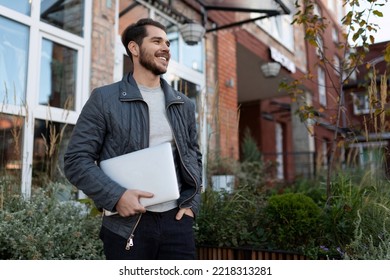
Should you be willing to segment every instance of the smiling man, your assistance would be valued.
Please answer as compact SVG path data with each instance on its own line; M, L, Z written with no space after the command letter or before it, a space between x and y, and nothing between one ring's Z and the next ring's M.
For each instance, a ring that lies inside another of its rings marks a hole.
M165 27L158 22L148 19L142 19L125 29L122 35L122 42L133 64L133 73L126 74L120 82L94 89L83 109L75 127L64 158L65 164L65 173L69 181L94 200L97 207L103 209L103 219L100 236L103 242L106 259L195 259L195 245L193 229L194 219L199 210L202 175L202 163L197 138L194 103L183 94L174 90L170 86L160 75L166 73L170 58L170 46ZM174 158L180 195L180 199L146 207L140 204L140 198L150 198L154 194L134 189L130 190L110 179L99 167L100 161L167 142L171 144Z

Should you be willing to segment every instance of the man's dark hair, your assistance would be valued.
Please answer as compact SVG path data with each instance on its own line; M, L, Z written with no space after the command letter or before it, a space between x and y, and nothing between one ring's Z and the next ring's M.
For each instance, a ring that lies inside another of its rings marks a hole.
M147 25L151 25L159 28L166 32L166 27L160 23L149 18L145 18L141 19L135 23L130 25L122 32L122 36L121 39L127 53L133 62L132 55L129 50L128 47L129 42L132 41L136 42L140 47L142 43L144 38L148 35L147 32L146 27Z

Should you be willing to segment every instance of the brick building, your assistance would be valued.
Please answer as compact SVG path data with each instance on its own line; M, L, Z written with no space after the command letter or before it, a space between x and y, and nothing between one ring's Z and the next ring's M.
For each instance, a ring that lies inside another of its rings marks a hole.
M266 160L277 162L276 177L282 180L292 180L297 176L312 176L315 172L317 153L327 158L329 140L332 136L332 124L326 121L331 117L333 94L323 86L331 82L323 76L317 65L319 59L317 50L305 43L303 31L290 25L294 9L293 0L236 1L236 10L221 9L215 1L181 0L42 0L0 1L0 78L3 85L0 89L1 107L0 117L1 133L1 148L0 171L22 181L22 192L28 195L36 184L35 180L46 173L53 179L61 178L62 154L81 109L93 88L119 80L125 72L131 71L131 66L120 41L120 34L127 25L144 17L151 17L165 24L168 28L172 57L169 69L164 78L176 88L183 91L196 102L201 146L205 159L208 152L217 152L223 157L239 159L244 131L249 128ZM323 119L311 134L295 114L297 106L287 93L279 90L279 82L293 80L309 72L318 74L320 87L308 82L304 85L309 102L322 104L324 110ZM340 32L339 20L343 13L340 2L335 0L318 1L318 10L331 20L333 26L322 40L327 53L333 52L337 55L335 40ZM207 30L205 36L196 44L187 44L181 35L180 27L191 21L202 23ZM262 68L281 66L277 73L266 76ZM264 19L252 21L261 15ZM276 11L282 15L274 16ZM231 28L222 28L230 24Z

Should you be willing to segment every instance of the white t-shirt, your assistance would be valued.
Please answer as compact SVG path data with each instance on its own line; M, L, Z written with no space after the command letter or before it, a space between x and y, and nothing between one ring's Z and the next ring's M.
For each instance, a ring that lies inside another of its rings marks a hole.
M165 105L165 98L164 93L161 87L154 88L150 88L140 85L139 86L143 99L147 103L149 110L150 129L149 134L149 147L168 142L172 144L172 150L175 151L175 147L172 130L168 121L167 116ZM162 212L170 210L178 206L177 202L176 200L146 207L148 211L158 212Z

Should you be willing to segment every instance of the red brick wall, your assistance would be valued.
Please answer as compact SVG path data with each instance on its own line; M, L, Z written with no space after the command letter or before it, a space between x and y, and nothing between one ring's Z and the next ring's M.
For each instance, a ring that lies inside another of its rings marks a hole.
M218 103L219 103L218 111L219 123L219 140L221 156L238 159L239 155L238 128L237 105L237 79L236 68L237 64L236 57L236 39L233 33L224 31L226 32L219 32L217 39L217 57L218 65L219 97ZM226 86L226 81L231 79L234 81L234 86L230 87Z
M114 61L115 51L115 37L116 33L115 24L115 12L116 0L111 0L111 6L107 6L105 0L100 0L98 1L93 1L92 30L91 66L91 77L90 85L91 89L113 82Z

